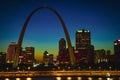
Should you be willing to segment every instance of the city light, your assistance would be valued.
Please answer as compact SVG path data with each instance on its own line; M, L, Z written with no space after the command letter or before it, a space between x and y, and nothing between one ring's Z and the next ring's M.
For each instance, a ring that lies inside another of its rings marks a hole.
M62 78L60 77L56 77L56 80L62 80Z
M98 80L102 80L102 78L98 78Z
M27 78L25 79L27 80L31 80L33 79L29 77Z
M67 80L72 80L72 77L67 77Z
M88 77L88 80L93 80L92 77Z
M5 78L5 80L11 80L9 78Z
M77 80L82 80L82 77L77 77Z
M16 80L22 80L20 78L16 78Z
M68 0L56 0L55 2L50 0L29 0L29 2L25 0L19 1L1 0L0 5L1 14L0 12L1 19L0 24L0 80L48 80L52 79L59 80L96 80L120 80L120 21L120 6L119 2L115 1L116 0L110 1L96 1L72 0L74 1ZM50 5L48 6L44 6L36 7L40 5ZM55 27L62 27L62 31L58 28ZM28 28L29 25L32 28ZM50 30L54 30L50 32ZM53 15L50 14L53 13Z
M113 80L113 78L107 78L107 80Z
M81 32L80 33L84 31L80 30L77 30L77 32Z

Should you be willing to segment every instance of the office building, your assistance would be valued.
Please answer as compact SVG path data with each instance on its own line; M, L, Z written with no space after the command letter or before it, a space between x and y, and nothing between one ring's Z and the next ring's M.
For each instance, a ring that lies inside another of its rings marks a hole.
M99 50L95 50L95 63L100 63L109 61L107 59L106 51L103 49Z
M116 63L116 64L120 63L120 39L116 40L114 42L114 54L113 55L109 55L107 56L108 60L108 62L112 63Z
M43 62L45 65L46 66L50 65L48 64L53 64L53 54L49 54L46 50L43 54Z
M68 49L66 47L66 42L64 38L61 38L59 41L59 53L58 58L59 64L69 64L70 62L70 58Z
M9 63L13 63L15 56L17 48L17 44L15 42L11 42L9 45L8 50L7 48L6 61Z
M6 53L4 52L0 52L0 64L5 64L6 62Z
M49 54L46 50L43 54L43 63L46 65L44 66L48 66L49 60Z
M114 44L114 51L115 55L120 55L120 39L119 39L115 41Z
M81 30L77 30L76 33L76 50L81 51L85 49L90 45L91 45L90 31L89 30L85 30L83 29Z
M66 49L66 42L64 38L61 38L59 41L59 52L62 50Z
M91 34L89 30L79 29L81 30L77 30L76 33L76 52L78 52L74 54L76 55L76 54L78 55L74 57L77 57L79 56L79 61L81 61L87 63L93 63L94 61L94 46L91 45Z
M24 59L25 57L25 64L30 65L28 66L33 66L34 60L35 59L34 56L34 47L26 47L25 50Z
M53 64L53 54L49 54L49 63L52 64Z

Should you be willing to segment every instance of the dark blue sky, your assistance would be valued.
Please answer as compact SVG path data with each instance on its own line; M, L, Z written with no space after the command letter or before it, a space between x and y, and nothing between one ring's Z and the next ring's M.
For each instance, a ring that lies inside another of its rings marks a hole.
M120 38L120 4L119 0L1 0L0 3L0 51L5 51L6 53L9 43L13 41L17 42L20 32L25 21L27 17L30 13L32 11L36 8L46 5L49 6L57 11L62 17L67 27L70 34L71 40L74 47L75 45L75 34L76 30L81 29L89 29L91 32L91 41L92 43L95 47L95 49L104 49L108 50L108 49L112 50L112 54L113 52L113 43L115 40ZM45 51L46 50L51 53L56 54L58 49L58 42L61 37L65 37L63 30L60 23L58 19L54 13L46 9L44 9L34 14L29 23L25 35L23 43L23 47L28 46L32 46L36 48L36 53L39 55Z

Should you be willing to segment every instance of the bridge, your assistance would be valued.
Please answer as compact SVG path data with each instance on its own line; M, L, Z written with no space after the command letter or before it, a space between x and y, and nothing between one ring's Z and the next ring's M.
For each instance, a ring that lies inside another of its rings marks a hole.
M109 77L116 76L120 77L120 71L18 71L16 72L0 72L0 77L40 77L51 76L55 77L59 76L63 77L72 76L70 77L75 76L82 76L80 77L84 76L88 76L91 77L98 76L102 77L105 76Z

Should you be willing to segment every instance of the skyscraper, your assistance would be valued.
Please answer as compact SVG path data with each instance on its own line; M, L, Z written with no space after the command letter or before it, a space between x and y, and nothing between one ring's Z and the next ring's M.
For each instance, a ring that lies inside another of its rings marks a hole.
M70 57L69 59L70 55L69 57L69 52L66 48L66 42L64 38L61 38L59 41L59 52L58 59L60 64L64 64L68 63L66 64L70 63Z
M44 66L48 66L49 58L49 54L46 50L43 54L43 63L46 65Z
M0 52L0 64L5 64L6 62L6 53L4 52Z
M81 60L87 62L94 62L93 59L94 54L93 56L94 50L94 46L91 45L91 34L89 30L80 29L82 30L77 30L76 33L76 51L78 51L79 55L78 55L80 59Z
M15 56L15 55L17 48L17 44L15 42L11 42L7 50L6 58L7 62L13 63Z
M120 39L119 39L115 41L114 44L114 51L115 55L120 55Z
M59 51L64 50L62 49L66 49L66 42L64 38L61 38L59 41Z
M120 39L118 39L114 41L114 55L107 55L108 61L109 62L114 64L115 62L116 64L120 63Z
M25 57L24 55L25 59L25 64L32 66L33 66L34 58L34 47L26 47L25 50Z
M52 64L53 64L53 57L54 55L53 54L49 54L49 63Z
M89 46L87 45L91 45L90 31L88 30L87 30L81 29L83 30L77 30L76 33L76 50L80 51L85 49Z

